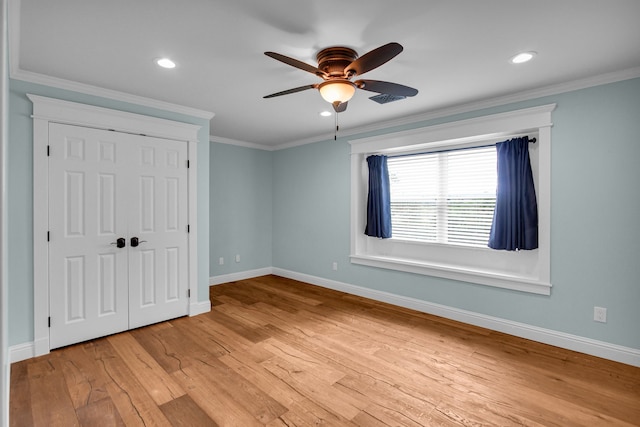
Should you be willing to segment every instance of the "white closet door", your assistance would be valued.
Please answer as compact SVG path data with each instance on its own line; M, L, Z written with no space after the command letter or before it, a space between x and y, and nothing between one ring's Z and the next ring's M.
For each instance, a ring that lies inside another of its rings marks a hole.
M185 315L188 311L188 245L187 222L188 214L187 143L60 124L50 124L49 193L49 217L51 238L49 243L50 311L51 316L50 349ZM125 246L118 248L118 238Z
M188 252L187 215L188 211L187 152L187 143L131 135L139 142L131 159L136 164L132 168L133 177L130 182L132 200L129 209L129 236L138 238L140 244L136 247L130 246L129 268L130 272L129 302L130 306L130 329L188 314Z
M129 184L121 172L128 161L126 150L118 143L118 134L79 127L56 124L50 124L50 145L49 170L50 194L49 224L50 314L51 318L50 347L54 348L128 329L128 263L126 247L119 248L114 244L119 237L125 237L127 230L127 218L120 201Z

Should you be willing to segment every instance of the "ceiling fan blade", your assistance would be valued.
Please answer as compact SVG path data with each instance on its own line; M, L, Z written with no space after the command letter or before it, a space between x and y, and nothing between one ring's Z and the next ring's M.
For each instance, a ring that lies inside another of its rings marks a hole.
M398 96L412 97L419 93L417 89L395 83L373 80L358 80L354 82L359 89L380 93Z
M341 102L337 101L332 104L334 109L336 113L338 113L346 111L348 103L348 102L349 101L340 103Z
M288 57L284 55L273 52L264 52L264 54L272 58L282 62L286 64L311 73L321 77L328 76L325 72L311 65L293 58Z
M310 89L314 89L317 88L317 84L310 84L312 85L307 85L279 92L264 96L263 98L271 98L279 96L286 95L299 92Z
M403 51L402 45L392 42L377 48L361 56L346 67L344 71L345 75L360 75L379 67L393 58Z

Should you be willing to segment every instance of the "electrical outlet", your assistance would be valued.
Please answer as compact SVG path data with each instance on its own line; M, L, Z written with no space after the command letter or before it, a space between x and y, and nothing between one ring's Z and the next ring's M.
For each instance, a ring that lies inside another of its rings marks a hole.
M219 259L219 265L224 265L224 259L225 258L221 257Z
M598 306L594 307L594 321L604 323L608 322L607 321L607 309L602 307L596 307Z
M238 253L235 257L235 262L238 263L240 262L240 256Z
M337 262L333 262L332 267L333 270L336 271L338 270L338 264Z

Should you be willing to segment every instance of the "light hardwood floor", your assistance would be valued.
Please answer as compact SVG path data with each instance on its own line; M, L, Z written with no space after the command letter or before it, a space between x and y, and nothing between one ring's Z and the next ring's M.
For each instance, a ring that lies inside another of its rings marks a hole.
M11 426L275 426L486 426L503 425L552 426L640 426L640 369L357 297L274 276L267 276L211 287L212 312L191 318L182 318L53 351L50 355L12 364L10 414Z

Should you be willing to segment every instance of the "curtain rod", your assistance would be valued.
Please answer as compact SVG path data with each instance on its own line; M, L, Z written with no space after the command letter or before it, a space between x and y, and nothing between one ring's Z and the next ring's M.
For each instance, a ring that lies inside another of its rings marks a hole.
M498 142L490 144L467 147L463 147L458 149L467 149L478 148L494 146L498 144L499 142ZM538 139L534 138L529 138L527 135L528 143L536 143ZM439 150L442 151L453 151L457 149L453 149L451 150ZM505 142L509 140L504 140L506 141L501 141L501 142ZM510 138L513 139L518 137L513 137L515 138Z
M395 158L411 156L426 154L446 152L465 150L473 149L478 148L484 148L488 147L495 146L498 142L490 144L473 146L469 147L465 147L446 149L437 150L414 153L393 155L386 155L390 158ZM534 138L530 138L527 136L529 143L536 143L538 139Z

